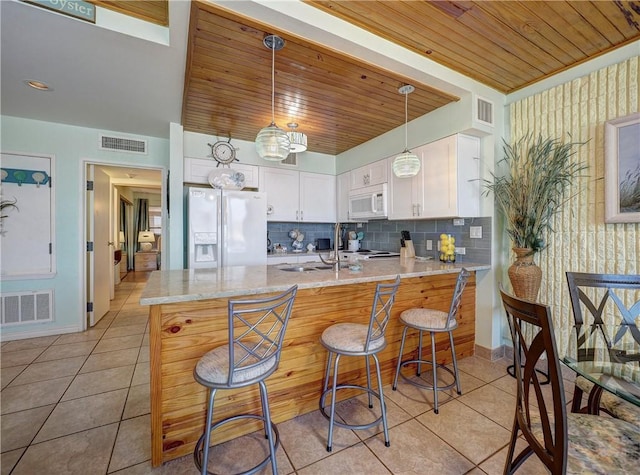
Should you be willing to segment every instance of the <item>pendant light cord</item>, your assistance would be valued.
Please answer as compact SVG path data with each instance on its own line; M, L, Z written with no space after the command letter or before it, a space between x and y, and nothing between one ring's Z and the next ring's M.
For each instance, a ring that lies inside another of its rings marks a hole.
M405 151L409 150L408 149L408 96L409 92L405 91L405 141Z
M273 38L271 50L272 48L272 75L271 73L272 79L272 94L271 92L272 103L271 107L272 111L272 123L275 123L275 111L274 107L275 97L275 38L274 40Z

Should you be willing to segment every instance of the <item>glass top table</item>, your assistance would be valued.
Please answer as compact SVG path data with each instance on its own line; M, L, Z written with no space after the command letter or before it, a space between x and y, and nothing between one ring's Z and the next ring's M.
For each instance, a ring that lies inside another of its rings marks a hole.
M622 339L619 343L612 345L608 329L601 325L582 325L573 328L568 349L562 360L564 364L577 373L592 382L600 388L610 392L635 405L640 407L640 347L632 338Z

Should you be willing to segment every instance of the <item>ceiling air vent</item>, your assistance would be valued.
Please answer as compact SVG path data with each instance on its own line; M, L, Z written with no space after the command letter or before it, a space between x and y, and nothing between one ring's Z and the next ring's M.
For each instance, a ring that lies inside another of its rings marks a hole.
M99 150L118 151L143 155L147 155L147 140L138 140L129 138L112 136L100 134Z
M297 153L289 153L287 157L281 162L280 163L284 165L294 166L298 167L297 160Z
M476 120L482 123L493 127L494 123L493 112L493 102L492 102L480 97L476 97Z

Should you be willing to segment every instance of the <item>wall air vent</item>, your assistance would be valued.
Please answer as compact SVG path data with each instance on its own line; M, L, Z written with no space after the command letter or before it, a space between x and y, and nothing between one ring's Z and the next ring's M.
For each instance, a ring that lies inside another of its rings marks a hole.
M493 102L492 102L480 97L476 97L476 113L475 117L477 121L489 126L493 127L494 125L493 106Z
M284 165L293 166L297 167L298 166L297 159L297 153L289 153L289 155L281 162L280 163Z
M30 291L7 293L1 294L0 314L2 326L38 323L52 321L53 297L53 290L41 290L37 291Z
M100 134L99 150L118 151L143 155L147 155L147 140L141 140Z

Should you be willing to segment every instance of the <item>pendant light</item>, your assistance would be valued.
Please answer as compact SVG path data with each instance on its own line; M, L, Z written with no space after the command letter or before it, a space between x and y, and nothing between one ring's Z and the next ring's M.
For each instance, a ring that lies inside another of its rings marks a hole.
M395 158L392 165L392 169L395 175L400 178L407 178L415 176L420 170L420 159L408 149L407 131L408 127L408 94L412 93L415 89L413 85L404 85L398 89L398 92L405 95L405 148L403 152Z
M279 128L275 123L274 102L275 104L275 51L284 48L284 40L276 35L268 35L263 39L263 43L267 48L272 50L272 91L271 102L272 106L271 110L272 116L271 123L266 127L260 130L255 141L257 153L262 158L269 161L281 161L285 159L290 152L290 139L286 132Z
M307 137L304 133L296 131L298 124L296 123L288 123L287 126L292 130L287 133L290 141L290 153L299 153L303 152L307 150Z

